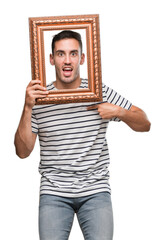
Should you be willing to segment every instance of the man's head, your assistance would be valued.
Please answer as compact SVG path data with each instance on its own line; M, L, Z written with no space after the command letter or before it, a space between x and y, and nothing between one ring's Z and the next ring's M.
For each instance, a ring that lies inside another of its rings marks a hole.
M85 56L82 52L82 45L81 36L79 33L67 30L61 32L53 37L52 44L52 54L50 54L50 61L51 65L55 65L56 73L56 82L60 88L74 87L78 87L81 81L80 78L80 65L84 64Z
M65 30L55 35L54 36L52 40L52 54L54 54L55 43L60 40L65 39L72 39L72 38L78 41L79 43L79 44L81 51L81 55L83 50L82 47L82 42L81 35L77 32L69 30Z

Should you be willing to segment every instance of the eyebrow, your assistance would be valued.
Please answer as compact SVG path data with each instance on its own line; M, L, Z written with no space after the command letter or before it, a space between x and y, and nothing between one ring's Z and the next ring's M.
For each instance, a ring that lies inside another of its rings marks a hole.
M62 53L60 52L64 53L64 51L62 50L58 50L54 52L57 53Z
M78 50L71 50L71 52L78 52Z
M65 53L65 51L63 50L58 49L60 50L55 51L55 53ZM74 50L69 51L72 53L75 52L77 53L79 51L76 49Z

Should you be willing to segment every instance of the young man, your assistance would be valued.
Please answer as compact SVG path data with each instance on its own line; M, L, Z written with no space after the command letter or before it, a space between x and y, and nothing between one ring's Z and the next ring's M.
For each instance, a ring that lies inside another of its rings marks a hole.
M109 179L109 156L107 143L105 135L108 124L110 120L125 122L129 127L136 131L149 131L150 125L145 113L140 109L134 106L127 100L113 90L103 84L102 88L103 94L103 103L75 103L58 105L54 104L41 106L34 106L36 98L46 97L49 90L56 89L70 89L83 88L88 86L87 79L80 79L80 65L84 63L85 56L82 52L82 46L81 37L78 33L70 31L63 31L54 37L52 43L52 53L50 56L50 64L55 65L56 73L56 81L50 84L46 89L40 85L40 80L32 80L27 87L26 92L25 103L22 115L15 137L16 154L21 158L25 158L30 155L35 144L37 134L39 135L41 159L39 169L41 176L39 223L40 240L61 240L68 239L73 221L74 213L77 214L78 220L84 236L85 240L111 240L113 236L113 221L110 190Z

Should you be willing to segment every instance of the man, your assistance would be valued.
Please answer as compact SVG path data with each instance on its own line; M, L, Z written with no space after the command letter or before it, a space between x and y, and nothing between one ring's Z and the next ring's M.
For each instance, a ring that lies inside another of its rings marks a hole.
M40 85L40 80L32 80L27 87L26 92L25 103L22 115L15 137L15 141L16 153L20 158L24 158L30 155L35 144L37 134L39 135L41 160L40 162L39 171L42 176L41 180L39 218L39 231L41 240L61 240L68 239L73 221L74 213L77 214L78 220L84 236L85 240L111 240L113 236L113 220L109 180L109 156L107 143L105 135L109 120L125 122L129 127L136 131L149 131L150 125L145 113L140 109L136 107L116 92L103 84L102 88L103 94L103 103L75 103L58 105L54 104L41 106L34 106L36 98L46 97L49 90L56 89L70 89L83 88L88 86L88 80L80 78L80 65L84 63L85 56L82 52L82 46L81 37L78 33L70 31L63 31L54 37L52 43L52 53L50 56L50 64L55 65L56 73L56 81L50 84L46 89Z

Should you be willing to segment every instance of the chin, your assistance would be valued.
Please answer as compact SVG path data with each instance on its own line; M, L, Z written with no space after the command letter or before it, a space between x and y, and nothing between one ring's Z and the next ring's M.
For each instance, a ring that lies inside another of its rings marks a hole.
M63 79L62 82L67 84L71 83L75 81L74 79Z

